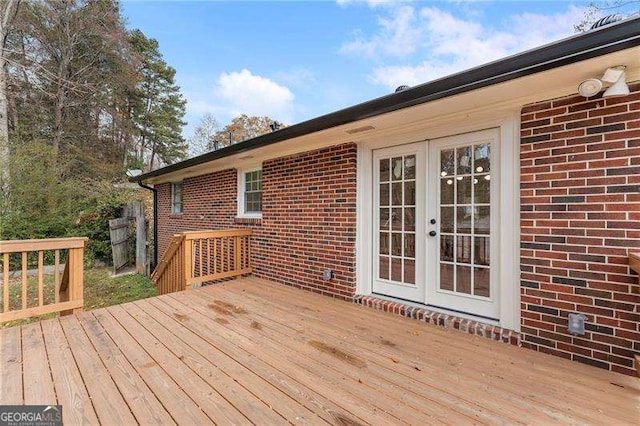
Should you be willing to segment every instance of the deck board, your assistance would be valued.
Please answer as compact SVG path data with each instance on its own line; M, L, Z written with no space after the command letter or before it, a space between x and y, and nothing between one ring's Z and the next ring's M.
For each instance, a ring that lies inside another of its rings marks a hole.
M77 354L73 354L66 339L59 321L57 318L36 323L42 326L42 333L46 342L46 350L49 358L50 374L53 379L58 404L63 406L63 415L65 423L78 424L92 424L96 425L99 423L93 405L86 388L85 382L74 358ZM41 404L35 397L30 404ZM29 358L25 353L25 359ZM92 380L88 376L87 381Z
M20 327L15 327L7 329L0 339L0 399L4 404L17 405L23 404L22 361L22 354L21 331Z
M25 404L38 404L55 405L58 400L51 375L51 371L43 337L41 323L32 323L22 327L22 355L23 391Z
M638 424L640 420L640 383L637 379L420 322L250 277L208 287L172 294L0 331L0 404L63 404L64 424L425 424L488 424L505 423L538 424Z
M402 345L397 345L393 348L389 347L398 333L408 335L412 324L401 318L388 321L388 315L381 312L376 312L382 321L372 321L370 309L363 308L360 317L351 311L347 314L334 303L327 304L321 311L318 304L313 311L305 308L306 299L296 300L289 292L281 293L287 299L288 307L274 302L274 292L278 292L279 288L269 288L270 299L244 292L239 288L230 287L225 296L236 294L242 298L251 298L267 307L266 319L288 317L287 324L293 327L297 315L321 325L322 318L330 317L334 321L331 327L323 327L325 335L335 336L336 341L349 341L351 346L367 349L363 341L368 340L371 345L367 348L376 352L370 356L376 359L376 353L383 353L390 359L407 359L413 354L418 354L413 363L425 371L431 370L430 375L439 384L446 383L452 372L457 371L465 376L465 383L448 383L447 388L461 391L469 383L478 388L487 387L482 393L498 398L497 392L502 391L502 398L518 397L517 403L529 402L535 394L536 402L546 408L547 415L556 410L558 416L563 417L567 401L578 404L586 398L597 397L592 406L582 408L575 416L588 418L598 414L605 409L611 410L624 409L625 401L621 401L608 391L618 386L611 384L602 389L601 383L583 375L567 380L567 373L559 374L564 368L557 370L544 369L546 376L528 382L526 388L522 388L521 377L533 368L537 369L539 363L546 361L536 359L535 363L518 362L521 355L540 355L529 351L523 354L521 349L513 348L515 357L501 357L494 353L489 357L469 351L469 336L455 331L433 330L444 337L443 339L429 339L429 344L425 345L418 339L405 339ZM355 323L355 327L343 328L358 317L364 322L370 320L367 331ZM575 365L578 371L608 373L581 365ZM494 342L476 338L478 345L495 348ZM296 316L288 315L292 305L300 309ZM548 365L556 365L556 358L547 357L551 361ZM575 380L585 382L582 386L574 384ZM255 287L252 291L260 293L263 289ZM445 359L441 354L448 354L450 359ZM304 322L297 326L304 330ZM497 349L506 349L498 344ZM236 303L241 299L230 299ZM440 388L437 392L447 392ZM273 315L274 309L279 314Z

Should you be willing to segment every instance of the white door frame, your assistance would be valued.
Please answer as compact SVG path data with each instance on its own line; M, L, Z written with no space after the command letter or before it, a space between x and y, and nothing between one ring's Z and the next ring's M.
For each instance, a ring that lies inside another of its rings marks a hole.
M437 124L422 125L418 123L413 126L402 129L392 129L365 141L358 141L356 253L356 294L372 295L373 257L372 219L373 199L372 195L373 187L373 150L382 147L405 144L494 128L498 128L500 133L500 169L502 177L499 183L500 198L497 202L499 206L499 221L502 231L497 252L499 267L495 274L500 283L500 317L498 322L484 321L497 324L504 328L516 331L520 331L520 244L519 213L520 209L519 194L520 151L519 140L520 107L484 112L477 118L452 117Z
M434 237L427 237L428 244L431 255L427 260L427 283L426 287L427 295L426 300L428 304L444 308L482 316L486 318L500 318L500 281L496 279L496 273L499 269L499 258L497 249L500 236L500 228L498 218L500 196L499 192L500 174L500 150L499 129L492 129L466 133L459 135L430 140L428 149L429 167L431 174L427 176L428 186L427 210L428 219L435 218L437 223L428 226L428 230L437 232ZM490 190L491 194L490 235L490 296L488 300L481 297L444 291L439 289L440 275L439 261L440 253L440 224L441 220L439 208L440 180L439 171L440 149L452 148L480 143L491 140L491 171Z
M424 142L408 144L378 149L373 152L373 209L372 213L373 219L372 237L374 247L379 247L379 214L377 210L380 206L379 191L375 189L379 187L379 167L380 159L411 155L415 155L415 225L415 263L415 281L414 285L396 282L391 279L379 279L379 271L378 252L374 248L373 255L373 271L372 292L417 302L423 302L425 293L425 243L424 239L425 229L424 219L425 215L426 173L427 165L425 159L426 146ZM389 248L393 245L390 239ZM390 207L391 211L396 210Z

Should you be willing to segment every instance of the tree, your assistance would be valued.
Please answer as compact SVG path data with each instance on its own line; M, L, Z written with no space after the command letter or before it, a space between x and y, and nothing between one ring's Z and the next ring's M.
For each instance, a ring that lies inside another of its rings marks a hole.
M154 169L157 156L161 163L169 164L186 157L187 144L181 134L182 128L185 124L184 119L186 102L175 82L176 71L165 62L160 52L157 40L148 38L139 30L132 30L128 37L130 45L135 53L140 59L140 64L138 69L141 79L134 92L132 102L132 119L138 131L139 160L144 160L145 151L148 151L148 169Z
M157 42L146 38L142 32L131 44L116 0L29 0L12 9L18 0L0 0L0 22L2 74L0 84L7 85L0 99L0 127L5 122L9 132L8 143L0 144L0 177L9 173L10 192L0 202L6 201L6 208L0 211L0 239L40 238L100 234L108 233L108 220L126 198L122 189L115 189L113 182L125 180L124 167L141 141L146 145L145 159L153 164L181 159L187 146L181 136L185 102L175 82L175 70L162 60ZM149 41L150 49L136 49L135 41ZM6 24L12 10L17 12L10 27ZM94 238L88 250L103 256L104 250L93 250ZM9 155L11 159L7 168L1 163Z
M213 139L209 145L209 150L215 149L214 142L218 142L218 147L222 147L256 137L274 131L271 127L276 121L266 116L250 116L243 114L234 119L228 124L215 134ZM286 127L284 124L278 123L278 128Z
M211 113L206 113L201 119L194 132L194 134L189 140L189 153L191 157L203 154L211 150L212 145L217 136L220 131L220 127L219 123Z
M618 14L625 18L637 13L640 6L640 0L613 0L615 1L593 2L589 4L582 20L578 23L574 25L574 32L584 32L590 30L591 26L599 19L607 15Z
M46 137L50 139L53 149L53 161L57 161L62 151L74 150L69 144L80 141L78 137L97 146L106 103L103 98L113 91L109 86L126 64L121 55L124 39L124 27L120 17L118 3L111 0L94 1L90 0L51 0L47 1L26 2L21 10L17 23L21 37L23 55L17 67L28 68L26 84L39 92L42 107L52 112Z
M0 215L4 215L7 204L7 199L9 188L9 159L10 155L9 142L8 115L7 76L7 63L6 61L8 40L10 29L17 12L19 4L19 0L4 0L0 5Z

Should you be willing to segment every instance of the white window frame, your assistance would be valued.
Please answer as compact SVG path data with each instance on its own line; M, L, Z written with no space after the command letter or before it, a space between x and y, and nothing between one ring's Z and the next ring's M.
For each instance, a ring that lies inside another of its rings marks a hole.
M237 184L237 218L262 218L262 212L245 212L245 192L246 174L252 172L262 170L262 166L260 165L238 169Z
M172 182L171 185L171 214L174 215L179 215L183 214L184 208L184 183L182 182ZM177 185L181 185L181 189L180 210L176 212L176 204L174 199L175 195L175 189Z

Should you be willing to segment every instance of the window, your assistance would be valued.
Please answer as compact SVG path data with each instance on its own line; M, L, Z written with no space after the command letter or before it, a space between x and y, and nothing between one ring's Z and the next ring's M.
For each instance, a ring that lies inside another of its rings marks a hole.
M243 170L239 171L238 180L238 217L261 217L262 207L262 169L251 169L249 170Z
M171 214L182 214L183 210L183 183L182 182L178 183L171 183L172 193L172 197Z

